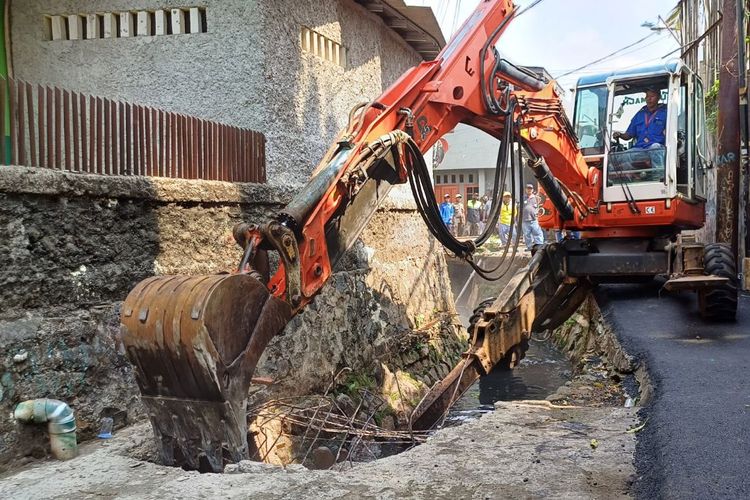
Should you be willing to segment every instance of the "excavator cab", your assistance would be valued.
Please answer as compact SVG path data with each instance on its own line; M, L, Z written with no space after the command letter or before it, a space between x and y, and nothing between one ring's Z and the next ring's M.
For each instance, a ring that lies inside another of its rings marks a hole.
M575 97L574 125L579 141L579 146L588 164L601 168L603 175L602 202L613 203L646 200L672 200L676 198L697 202L705 200L705 172L708 167L703 86L697 75L681 62L674 62L667 65L585 77L578 81ZM645 106L646 89L657 89L660 94L659 105L666 107L664 144L653 144L649 147L636 147L634 138L627 141L613 139L614 132L625 132L638 111Z

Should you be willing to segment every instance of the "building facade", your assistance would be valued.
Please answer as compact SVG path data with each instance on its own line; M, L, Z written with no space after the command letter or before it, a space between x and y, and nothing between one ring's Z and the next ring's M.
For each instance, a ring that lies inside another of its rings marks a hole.
M32 2L13 1L8 4L9 66L13 77L35 83L47 84L94 95L127 101L259 131L265 133L268 180L272 185L301 186L344 124L353 104L375 99L407 69L436 54L445 42L430 8L404 6L402 2L357 2L350 0L315 1L263 0L206 0L196 4L186 0L157 1L153 0L39 0Z

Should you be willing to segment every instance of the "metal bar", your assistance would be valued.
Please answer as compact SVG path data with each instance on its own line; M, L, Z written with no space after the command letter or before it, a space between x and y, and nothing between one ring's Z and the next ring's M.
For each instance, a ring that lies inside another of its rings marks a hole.
M170 145L170 176L176 178L180 175L178 174L177 153L177 117L175 113L169 113L170 130L169 131L170 137L169 141Z
M104 118L104 103L102 98L96 98L96 112L97 134L96 142L97 160L97 173L102 174L106 173L105 169L106 165L104 146L104 135L105 131Z
M138 145L139 149L138 156L139 154L140 175L145 176L149 176L148 163L146 156L146 109L142 106L138 106L139 128L139 136Z
M108 99L101 99L102 113L102 131L103 131L100 144L103 161L103 173L108 174L112 174L110 159L109 143L110 135L109 127L110 117L110 108Z
M165 118L165 113L163 110L159 110L159 116L158 114L159 124L159 168L162 176L166 177L168 176L167 172L166 151L165 144L166 140L165 125L166 127Z
M118 102L118 133L119 153L118 170L120 175L126 175L128 166L127 163L127 157L128 143L126 142L125 119L126 108L124 102Z
M202 172L200 162L200 139L199 141L200 133L200 120L194 117L193 122L193 160L195 172L195 177L201 180L202 176Z
M7 153L5 135L6 98L7 94L7 81L0 77L0 164L4 165L8 163L7 158Z
M17 82L18 97L17 102L17 116L18 138L18 165L27 165L26 151L25 146L25 131L26 127L25 120L26 115L25 112L24 107L26 100L25 91L26 87L24 82Z
M72 113L71 117L72 121L72 136L73 140L72 147L72 171L80 171L79 154L80 154L79 139L80 134L79 125L80 125L79 118L79 98L77 93L73 92L71 95Z
M96 102L94 97L90 95L89 100L89 153L89 158L88 173L97 173L97 161L96 138L96 125L97 121L96 114Z
M53 127L53 89L50 87L46 87L46 121L47 119L46 128L47 162L47 168L55 168L54 159L54 150Z
M64 166L62 159L62 142L63 138L62 123L62 93L60 88L54 88L54 124L55 158L56 168L63 168Z
M151 175L157 176L161 176L160 169L160 165L158 161L159 132L158 123L158 110L150 107L151 123L151 131L152 129L151 140L150 156L153 174Z
M37 132L39 152L38 161L38 166L42 167L46 167L45 142L45 132L46 124L45 109L46 109L44 88L41 86L37 86ZM0 135L2 138L2 145L4 148L4 131ZM4 96L0 101L4 106ZM4 127L4 120L0 120L0 122ZM3 151L2 159L4 162L5 156Z
M143 107L145 129L144 130L144 151L143 149L145 163L147 164L147 169L146 171L148 176L152 176L156 175L151 156L152 144L152 109L147 107Z
M131 112L133 127L133 133L132 140L133 148L132 159L133 157L132 166L132 171L133 175L142 175L140 160L140 124L139 107L136 105L131 105Z
M125 168L125 173L128 175L134 175L133 150L133 130L132 109L132 105L129 103L125 103L124 108L125 138L124 142L125 152L124 156Z
M9 130L11 154L11 164L16 165L18 164L17 130L18 129L17 118L16 85L13 79L9 78L8 81L9 109L9 123L10 125Z
M184 115L180 115L180 140L181 150L180 154L181 158L181 165L182 177L186 178L190 178L190 170L188 160L188 151L187 136L188 130L187 117Z
M80 101L80 128L81 150L81 161L79 171L88 171L88 163L89 159L87 155L88 151L88 140L89 138L86 117L86 98L82 93L79 97Z
M39 166L37 162L36 145L35 135L36 133L36 129L34 125L34 116L35 118L33 103L33 86L27 82L26 85L26 99L27 103L29 143L30 147L29 150L30 154L31 166L35 167Z
M110 110L109 117L109 129L108 140L110 163L112 173L119 176L121 173L118 167L118 143L117 122L117 103L113 100L109 100L109 106Z
M61 119L64 120L63 125L63 133L64 141L62 148L64 156L65 170L70 172L71 168L71 149L70 141L71 137L70 122L70 93L66 89L63 93L63 101L62 105L63 109Z

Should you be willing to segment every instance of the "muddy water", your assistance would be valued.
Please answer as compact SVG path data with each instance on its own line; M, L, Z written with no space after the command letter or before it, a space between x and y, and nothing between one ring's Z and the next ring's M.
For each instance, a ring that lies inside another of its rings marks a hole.
M478 418L482 414L493 410L495 402L502 401L544 399L555 391L572 377L570 361L550 342L531 341L526 356L517 368L511 371L497 370L477 381L454 405L446 418L445 426L457 425L464 421ZM464 263L454 259L449 261L449 268L457 310L464 326L468 326L470 315L479 299L498 295L507 281L514 273L509 273L507 279L500 282L490 283L471 275L471 269ZM525 265L528 259L518 259L518 267Z
M544 399L568 381L572 376L570 363L563 354L548 342L538 342L532 341L525 357L515 370L496 370L479 380L458 400L449 413L444 425L449 426L456 425L468 420L479 418L482 414L493 410L495 402L502 401Z

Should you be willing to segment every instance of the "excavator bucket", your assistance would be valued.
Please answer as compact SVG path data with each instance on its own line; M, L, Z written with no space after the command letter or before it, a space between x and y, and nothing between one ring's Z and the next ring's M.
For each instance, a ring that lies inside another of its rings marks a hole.
M201 471L222 472L225 462L235 462L248 457L246 410L246 397L258 359L272 337L282 330L291 318L291 309L287 303L271 295L262 283L247 274L200 276L163 276L146 279L137 285L128 295L121 312L122 339L129 359L135 368L136 378L158 442L163 463Z

